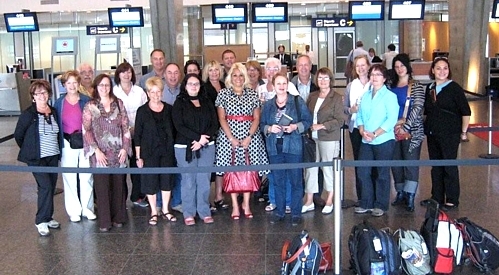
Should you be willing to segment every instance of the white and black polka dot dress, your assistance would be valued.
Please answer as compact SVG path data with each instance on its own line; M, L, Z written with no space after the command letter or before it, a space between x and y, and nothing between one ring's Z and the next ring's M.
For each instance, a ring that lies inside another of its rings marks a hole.
M248 88L244 88L242 96L238 96L233 92L232 88L223 88L219 93L215 103L215 107L220 107L224 109L227 116L233 115L236 116L252 116L255 109L261 107L261 103L256 92ZM251 165L260 165L269 163L262 136L259 128L254 136L251 140L249 147L249 157ZM215 166L231 166L232 147L224 131L221 128L217 139L216 158ZM226 120L234 137L241 140L248 136L252 121L242 121ZM244 151L242 147L238 147L236 154L235 165L245 165ZM260 175L266 174L270 171L260 171ZM217 175L223 175L223 172L217 172Z

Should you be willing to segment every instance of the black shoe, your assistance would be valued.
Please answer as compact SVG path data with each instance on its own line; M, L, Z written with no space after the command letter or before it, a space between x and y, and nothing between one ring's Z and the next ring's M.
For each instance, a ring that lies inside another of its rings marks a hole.
M445 211L445 212L454 210L458 208L458 205L454 204L451 204L447 203L441 206L441 210Z
M280 222L284 220L284 217L279 216L277 215L273 215L270 220L270 223L273 224Z
M300 217L292 217L292 226L296 226L300 224L302 222L302 218Z
M426 200L422 200L420 203L421 206L427 206L431 204L433 200L431 199L424 199Z
M219 209L225 210L229 208L229 205L225 203L223 199L222 200L216 201L214 201L214 205L217 209L221 210Z
M390 204L393 206L405 204L406 202L405 196L403 191L398 191L396 197L396 199Z
M413 193L407 193L407 199L406 197L407 203L406 210L409 212L414 212L415 207L414 204L415 194Z

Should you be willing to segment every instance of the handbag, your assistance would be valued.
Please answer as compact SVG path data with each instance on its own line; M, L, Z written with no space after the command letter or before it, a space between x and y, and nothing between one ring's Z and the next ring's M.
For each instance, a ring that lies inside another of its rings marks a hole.
M410 81L408 86L407 93L404 110L402 118L397 121L397 123L394 128L395 138L398 141L404 140L408 140L411 138L411 134L407 132L401 133L398 132L402 129L403 129L403 125L405 124L408 111L410 103L410 98L412 86L412 81Z
M259 190L260 186L260 179L258 175L258 171L234 171L232 172L225 172L223 176L223 188L224 192L229 193L235 193L254 192ZM244 149L246 165L250 165L248 149ZM235 162L235 148L232 151L232 156L231 165L234 166Z
M306 163L307 162L316 162L316 145L315 141L311 138L308 132L304 132L303 134L302 132L302 145L303 157L302 162ZM298 105L298 96L295 96L294 99L298 117L301 122L301 113L300 109Z
M70 147L73 149L79 149L83 148L83 139L82 132L80 131L76 131L69 135L69 139Z

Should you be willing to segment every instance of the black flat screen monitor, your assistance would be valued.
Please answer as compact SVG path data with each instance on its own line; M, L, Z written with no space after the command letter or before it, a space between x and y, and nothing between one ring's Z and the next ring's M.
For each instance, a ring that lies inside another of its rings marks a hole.
M7 32L26 32L39 31L39 26L37 16L35 12L22 12L20 13L5 13L4 16Z
M122 8L108 8L109 24L113 27L144 27L144 22L143 7L124 7Z
M248 23L248 15L247 4L212 4L212 24L235 23Z
M252 23L283 23L288 22L288 3L252 3Z
M357 21L369 21L384 20L384 1L349 1L349 19Z
M424 19L425 4L425 0L414 0L410 1L396 0L391 0L389 4L389 20L420 20Z
M499 0L494 0L493 5L491 18L497 18L495 19L499 18Z

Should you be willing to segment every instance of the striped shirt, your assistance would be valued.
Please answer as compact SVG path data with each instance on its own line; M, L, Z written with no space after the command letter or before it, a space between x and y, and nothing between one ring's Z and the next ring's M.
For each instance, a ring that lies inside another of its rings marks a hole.
M52 114L46 117L42 114L38 114L38 125L40 141L40 158L52 156L60 154L58 139L59 128L57 122Z

